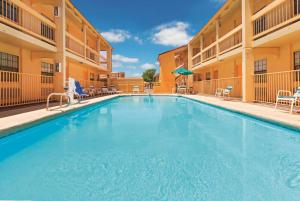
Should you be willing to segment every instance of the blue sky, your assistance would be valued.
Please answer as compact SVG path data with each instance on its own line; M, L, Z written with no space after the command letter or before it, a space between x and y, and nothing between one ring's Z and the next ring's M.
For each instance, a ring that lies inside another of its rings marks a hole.
M133 77L140 76L145 69L150 68L154 68L159 69L157 62L157 55L160 53L187 43L191 38L195 34L200 30L223 4L224 0L150 0L148 1L138 0L72 0L76 6L85 16L112 45L114 49L113 56L113 72L126 72L126 77Z

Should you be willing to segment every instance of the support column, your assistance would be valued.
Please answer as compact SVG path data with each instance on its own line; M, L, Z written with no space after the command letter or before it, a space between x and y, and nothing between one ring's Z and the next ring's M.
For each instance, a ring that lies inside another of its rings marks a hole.
M87 50L87 28L86 24L83 24L83 28L84 38L84 55L85 61L87 58L87 52L86 54Z
M254 85L253 81L254 67L253 44L252 38L253 34L253 28L251 19L252 15L253 5L253 0L242 0L242 54L242 92L243 102L252 102L254 99Z
M65 0L60 0L59 4L58 5L60 15L56 17L55 16L55 21L56 27L55 34L57 50L57 53L55 57L55 62L60 65L60 72L56 72L55 75L55 82L54 87L55 92L61 92L64 90L64 86L66 86L67 75L66 72L67 72L66 67L66 16L66 4Z
M218 61L219 59L219 51L220 53L219 48L219 31L220 23L220 19L218 18L216 22L216 57Z
M109 49L107 52L107 71L108 83L107 83L109 87L111 84L111 80L112 64L112 49L110 46Z
M200 62L201 64L203 60L202 49L203 51L204 42L203 35L201 35L200 38L200 50L201 54L200 52L201 58L201 62Z
M188 70L192 71L193 65L192 59L193 55L193 49L190 43L189 45L188 43L187 50L188 66ZM188 87L193 87L193 76L188 76Z

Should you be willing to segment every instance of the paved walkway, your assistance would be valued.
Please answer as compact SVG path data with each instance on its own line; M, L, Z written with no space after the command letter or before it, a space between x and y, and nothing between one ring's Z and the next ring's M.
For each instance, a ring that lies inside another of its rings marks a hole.
M63 106L61 109L59 106L51 107L48 112L45 108L45 103L43 109L40 109L23 113L18 114L2 118L0 118L0 137L6 133L8 131L14 130L16 131L21 129L25 127L29 124L40 122L57 116L57 115L61 115L75 110L82 107L86 107L86 106L101 102L105 100L111 99L120 95L113 95L109 96L106 96L82 101L80 104L76 104L69 106Z
M246 114L257 118L271 122L276 123L282 124L283 126L287 126L296 129L300 131L300 115L298 114L290 114L289 111L285 110L275 110L275 108L274 107L264 106L260 104L249 103L245 103L240 101L227 101L221 98L214 97L210 96L192 95L184 95L182 96L188 98L209 104L227 109L232 111Z

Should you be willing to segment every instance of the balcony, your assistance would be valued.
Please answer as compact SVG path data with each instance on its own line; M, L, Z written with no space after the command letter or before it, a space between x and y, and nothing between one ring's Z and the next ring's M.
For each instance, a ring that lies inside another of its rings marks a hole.
M216 57L216 42L213 43L207 47L201 52L203 52L202 54L203 62L209 61L210 60Z
M66 33L66 46L67 50L79 56L84 57L85 57L85 51L84 53L85 46L84 42L81 41L69 33Z
M198 66L201 62L201 52L199 52L199 53L195 55L192 59L192 61L193 67L194 67Z
M26 33L32 36L48 43L55 46L55 31L56 27L55 23L50 20L42 15L38 12L22 2L18 0L0 0L0 22L21 31Z
M221 55L232 50L237 48L241 46L242 46L242 25L240 25L228 33L223 36L223 37L218 40L219 42L219 54Z
M87 46L86 51L86 56L87 60L88 60L94 63L99 64L100 58L99 53L95 50Z
M258 12L254 15L252 16L254 40L255 40L264 36L272 32L289 25L300 19L300 0L276 0L278 1L274 1Z

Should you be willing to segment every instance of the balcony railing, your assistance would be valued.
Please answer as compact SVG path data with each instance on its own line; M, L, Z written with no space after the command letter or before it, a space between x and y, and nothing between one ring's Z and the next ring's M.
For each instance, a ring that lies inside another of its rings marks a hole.
M39 39L49 43L55 46L55 32L56 26L53 22L36 11L29 6L22 2L18 0L0 0L0 21L7 25L18 29Z
M205 49L203 51L202 55L203 61L201 62L205 62L214 58L215 56L216 58L216 45L214 42L213 44L209 46Z
M219 54L222 54L232 50L236 48L241 46L242 44L242 27L241 25L239 26L233 30L226 34L220 39L219 40Z
M86 55L88 60L95 63L99 64L100 58L99 53L95 50L87 46L86 51Z
M17 105L21 105L35 103L44 102L47 98L50 93L54 92L54 83L55 81L53 76L46 76L21 73L2 71L0 71L0 107L5 107Z
M193 57L192 60L193 67L194 67L200 64L201 62L201 53L199 53L199 54Z
M257 13L252 17L254 33L254 39L256 39L265 35L280 28L288 25L300 19L300 0L276 0L278 1L274 1Z
M66 48L73 53L77 54L79 56L83 57L85 56L84 52L85 47L84 43L69 33L66 33Z
M241 98L242 96L242 78L240 77L234 77L230 78L226 78L209 80L207 80L194 82L194 90L196 93L210 95L215 95L217 89L224 89L229 86L232 86L233 88L231 95L232 97Z
M292 71L280 72L272 73L260 74L254 75L253 81L254 85L254 99L256 102L271 103L275 103L276 101L276 97L279 90L284 90L289 91L293 94L298 87L300 87L300 70L294 70L296 71Z

